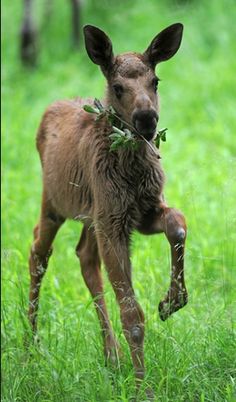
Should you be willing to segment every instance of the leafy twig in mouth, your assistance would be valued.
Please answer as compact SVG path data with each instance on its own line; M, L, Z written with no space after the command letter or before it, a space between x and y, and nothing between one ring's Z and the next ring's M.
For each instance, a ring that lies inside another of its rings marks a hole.
M98 99L94 99L94 106L90 105L84 105L83 109L88 113L92 113L97 115L96 120L98 120L105 116L107 117L112 126L113 132L109 136L112 142L110 147L110 151L114 151L121 147L127 148L138 149L138 143L137 139L139 138L145 142L151 148L154 153L160 157L151 143L147 141L145 137L136 130L133 126L122 119L115 111L112 106L107 107L105 108ZM160 146L160 141L166 141L166 135L167 127L158 131L157 132L154 141L158 149ZM119 120L119 129L116 125Z

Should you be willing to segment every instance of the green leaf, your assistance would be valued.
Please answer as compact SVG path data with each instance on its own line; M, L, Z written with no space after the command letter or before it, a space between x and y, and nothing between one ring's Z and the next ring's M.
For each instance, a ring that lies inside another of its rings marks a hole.
M159 130L158 131L158 132L160 135L164 133L168 130L168 128L164 128Z
M120 134L116 133L113 133L109 135L109 139L110 138L114 141L118 139L120 139Z
M83 108L86 112L91 113L99 114L99 110L98 109L93 107L94 106L88 105L84 105Z
M166 128L158 130L157 135L155 140L155 144L158 149L160 146L160 141L166 142L166 131L169 129Z
M160 137L163 142L166 142L166 132L165 132L161 134Z
M166 142L166 131L169 129L165 128L160 130L159 129L158 133L160 137L163 142Z
M118 128L114 126L112 128L114 131L115 132L122 136L125 136L125 133L121 130Z
M130 130L128 129L124 129L124 132L127 137L127 138L132 139L133 139L133 136Z
M160 136L158 133L157 136L155 140L155 144L158 149L160 146Z
M115 142L113 142L110 147L110 151L115 151L119 148L119 144Z
M113 125L115 120L115 116L110 114L108 116L108 120L111 124L112 125Z

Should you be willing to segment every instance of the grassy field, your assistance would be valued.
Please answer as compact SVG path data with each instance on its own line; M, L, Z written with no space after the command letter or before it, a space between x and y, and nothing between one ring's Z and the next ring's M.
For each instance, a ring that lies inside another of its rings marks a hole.
M147 373L143 388L150 385L155 392L157 402L207 402L236 401L236 291L236 140L235 84L236 58L236 8L234 0L190 1L123 0L119 2L87 0L83 5L83 22L99 26L111 35L116 53L131 50L142 51L161 29L174 22L181 21L185 26L184 39L179 53L171 60L157 67L160 75L161 117L160 126L169 127L167 143L162 144L162 161L167 177L165 196L169 204L183 210L189 226L186 261L186 280L189 293L189 304L166 322L161 322L157 313L157 307L169 284L170 257L169 248L164 236L145 237L137 234L133 236L133 277L135 290L146 317L145 349ZM27 322L26 316L29 281L27 260L32 239L32 230L38 219L41 193L41 169L35 146L35 135L42 113L47 105L57 99L81 96L102 97L105 82L98 68L89 61L81 44L79 51L74 52L70 45L69 3L62 0L54 2L55 13L49 18L43 18L45 2L38 0L36 16L40 31L40 54L37 68L33 70L24 69L18 60L18 34L21 15L21 2L4 0L2 6L3 33L2 38L3 65L2 78L2 158L3 162L2 255L2 401L49 402L88 402L127 401L133 394L134 385L132 367L126 342L122 333L114 295L104 273L107 301L113 325L124 352L120 367L115 370L104 365L100 329L90 296L81 276L79 262L73 252L81 232L81 223L66 222L55 241L54 253L42 287L39 319L40 347L25 351L23 340Z

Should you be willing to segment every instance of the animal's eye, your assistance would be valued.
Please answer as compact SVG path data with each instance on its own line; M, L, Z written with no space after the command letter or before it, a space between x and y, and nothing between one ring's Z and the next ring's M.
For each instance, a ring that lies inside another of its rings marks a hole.
M122 85L120 84L117 84L113 85L113 88L116 95L118 99L120 99L122 95L124 90Z
M158 88L158 85L159 81L160 81L158 77L155 77L152 81L152 85L155 91L156 92Z

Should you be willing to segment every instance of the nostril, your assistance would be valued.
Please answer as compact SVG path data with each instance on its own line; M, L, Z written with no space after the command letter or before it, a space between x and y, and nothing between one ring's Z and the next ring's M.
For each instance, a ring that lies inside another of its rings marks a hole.
M135 128L139 131L144 132L154 132L159 118L156 111L154 109L144 110L136 109L133 114L132 119L133 124Z
M149 109L151 110L135 110L132 117L132 121L135 122L136 120L145 121L149 121L153 119L156 119L154 120L158 121L158 117L159 118L156 111L153 109Z

